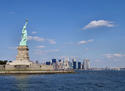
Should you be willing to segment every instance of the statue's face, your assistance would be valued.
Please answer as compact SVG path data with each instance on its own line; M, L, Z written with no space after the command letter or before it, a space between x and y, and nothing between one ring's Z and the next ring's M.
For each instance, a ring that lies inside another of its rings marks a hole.
M23 29L26 29L26 26L24 26Z

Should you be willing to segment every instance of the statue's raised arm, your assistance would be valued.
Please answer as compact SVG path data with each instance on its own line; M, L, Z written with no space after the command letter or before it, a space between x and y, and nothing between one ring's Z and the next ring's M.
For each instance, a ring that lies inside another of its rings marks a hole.
M22 37L20 42L20 46L26 46L27 44L27 32L26 27L28 23L28 20L26 20L24 27L23 25L22 33Z

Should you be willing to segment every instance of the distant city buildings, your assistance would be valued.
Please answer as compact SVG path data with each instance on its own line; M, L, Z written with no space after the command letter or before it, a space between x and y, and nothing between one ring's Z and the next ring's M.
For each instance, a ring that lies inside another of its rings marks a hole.
M76 69L76 60L74 59L72 59L73 69Z
M81 69L82 67L81 62L78 62L78 69Z
M71 62L69 59L70 58L58 59L54 59L56 58L53 59L50 61L45 62L44 64L47 65L52 65L55 71L56 70L70 70L68 69L72 70L70 69L79 70L89 70L90 68L90 61L88 59L84 59L83 62L80 62L80 60L76 60L74 57Z
M56 59L52 59L52 64L56 64Z
M46 62L46 65L51 65L51 62Z
M83 62L83 66L81 67L85 70L91 69L90 68L90 63L88 59L84 59Z
M54 59L56 58L53 59L50 61L45 62L44 64L46 65L50 65L51 68L52 66L54 70L89 70L93 71L91 70L95 71L96 69L96 71L103 70L125 70L125 68L107 68L109 67L101 68L94 68L90 67L90 60L86 58L84 59L83 60L83 61L78 60L74 58L72 59L67 58L61 59Z

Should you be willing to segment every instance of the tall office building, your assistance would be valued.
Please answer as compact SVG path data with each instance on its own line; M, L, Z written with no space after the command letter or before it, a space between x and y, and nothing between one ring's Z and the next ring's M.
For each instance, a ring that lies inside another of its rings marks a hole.
M88 59L84 59L83 63L83 67L81 67L85 70L88 70L90 67L90 61Z
M70 69L69 62L69 58L65 58L64 63L64 69Z
M78 69L81 69L81 62L78 62Z
M52 63L54 70L58 70L58 65L56 59L52 59Z
M52 64L55 64L56 63L56 59L52 59Z
M76 60L74 59L72 59L73 67L73 69L76 69Z
M45 63L47 64L45 65L51 65L51 62L49 61Z
M57 61L61 62L63 60L60 59Z
M58 67L59 71L60 69L64 69L63 62L60 58L58 61Z

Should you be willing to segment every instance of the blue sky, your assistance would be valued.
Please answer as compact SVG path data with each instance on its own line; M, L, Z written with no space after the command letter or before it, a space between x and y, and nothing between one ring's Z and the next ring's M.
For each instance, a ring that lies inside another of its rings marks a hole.
M52 58L57 58L69 56L70 58L74 57L78 60L83 61L84 57L90 59L91 65L93 67L125 67L125 41L124 43L125 37L125 11L124 13L125 5L125 0L0 0L0 35L0 39L1 43L0 48L0 59L15 60L17 52L16 48L19 44L21 37L21 31L27 17L29 21L27 28L29 38L28 43L30 50L30 59L34 61L37 60L41 61L48 60Z

